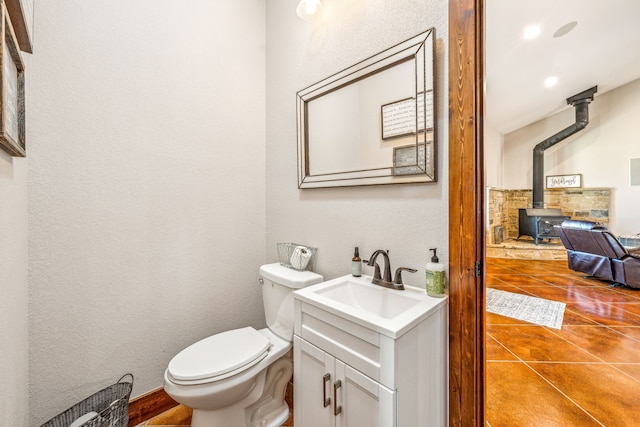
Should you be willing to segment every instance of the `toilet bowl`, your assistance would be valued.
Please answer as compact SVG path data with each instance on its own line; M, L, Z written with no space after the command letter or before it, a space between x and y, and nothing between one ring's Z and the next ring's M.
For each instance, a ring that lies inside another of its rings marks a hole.
M289 415L288 406L284 400L285 389L292 375L292 360L290 355L293 333L293 290L323 281L322 276L306 271L302 272L289 269L278 264L270 264L260 267L260 275L267 328L257 330L252 327L246 327L223 332L201 340L184 349L172 359L164 373L164 390L176 401L193 409L192 427L229 426L272 427L279 426L286 421Z

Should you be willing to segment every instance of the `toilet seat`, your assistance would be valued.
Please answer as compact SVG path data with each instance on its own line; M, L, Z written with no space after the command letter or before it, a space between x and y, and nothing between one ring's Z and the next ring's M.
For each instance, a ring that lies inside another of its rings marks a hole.
M271 344L267 337L251 327L246 327L220 333L209 337L195 343L181 351L170 361L167 372L173 382L177 384L198 384L220 380L234 375L247 369L261 361L267 354Z

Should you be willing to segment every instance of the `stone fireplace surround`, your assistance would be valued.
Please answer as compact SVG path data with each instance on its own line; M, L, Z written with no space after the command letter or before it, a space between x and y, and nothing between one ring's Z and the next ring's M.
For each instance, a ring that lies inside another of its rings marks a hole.
M544 194L545 208L560 208L563 214L575 219L594 221L605 225L609 225L609 209L611 193L611 188L567 188L565 189L545 189ZM496 239L496 227L502 227L502 235L504 240L515 240L518 236L518 213L520 208L530 208L532 203L532 190L528 189L523 190L517 189L513 190L489 188L487 197L488 213L488 226L486 230L486 245L494 245L499 243ZM523 236L523 240L531 238Z

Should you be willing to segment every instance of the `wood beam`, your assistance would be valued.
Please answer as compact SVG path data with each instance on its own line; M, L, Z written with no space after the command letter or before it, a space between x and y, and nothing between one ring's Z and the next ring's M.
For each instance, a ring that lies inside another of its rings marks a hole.
M449 210L450 314L449 318L450 338L449 348L450 372L449 398L450 426L463 427L484 426L484 341L485 331L484 308L484 222L483 135L482 120L483 116L484 48L483 24L484 0L449 0ZM476 266L479 262L480 274L476 274Z

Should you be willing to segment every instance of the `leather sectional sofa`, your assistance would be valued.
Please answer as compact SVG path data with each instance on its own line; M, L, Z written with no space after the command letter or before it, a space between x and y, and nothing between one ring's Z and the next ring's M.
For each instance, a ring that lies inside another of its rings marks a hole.
M567 250L568 258L568 268L601 279L623 284L635 288L640 288L640 251L629 252L611 232L604 225L590 221L574 220L566 220L555 226L557 233Z

